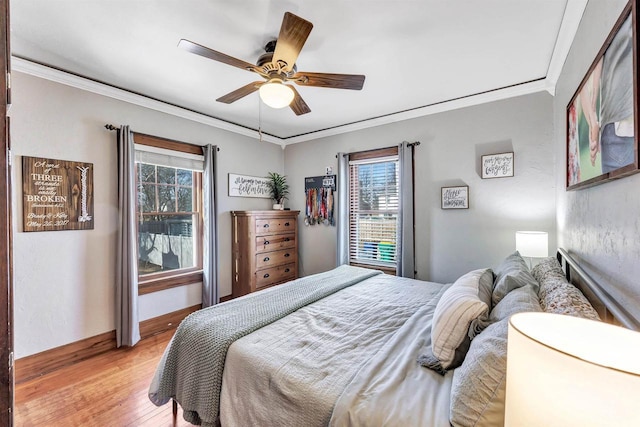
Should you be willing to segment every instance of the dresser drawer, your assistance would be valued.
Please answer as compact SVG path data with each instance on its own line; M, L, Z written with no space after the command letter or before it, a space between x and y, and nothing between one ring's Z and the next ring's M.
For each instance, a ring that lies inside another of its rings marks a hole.
M295 279L297 276L295 269L295 263L291 263L262 270L256 272L256 288L262 288L277 283Z
M282 219L256 219L255 223L256 225L256 235L260 235L277 233L286 232L294 232L296 228L296 218L284 218Z
M256 252L259 253L263 252L289 248L295 248L296 244L295 239L295 233L289 233L287 234L269 235L256 237Z
M291 263L297 261L297 252L293 249L285 249L281 250L256 254L256 270L267 268L274 266Z

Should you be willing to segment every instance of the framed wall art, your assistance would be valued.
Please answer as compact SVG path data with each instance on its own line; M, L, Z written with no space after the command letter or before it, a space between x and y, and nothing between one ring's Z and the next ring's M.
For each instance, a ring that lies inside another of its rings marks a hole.
M514 177L514 152L505 152L507 153L491 154L481 156L482 175L482 179L509 177Z
M469 186L456 186L454 187L441 187L441 209L469 209Z
M634 42L637 36L636 24L638 12L635 4L636 0L631 0L625 8L567 107L566 186L567 190L583 188L626 176L638 172L638 133L637 78L637 54Z

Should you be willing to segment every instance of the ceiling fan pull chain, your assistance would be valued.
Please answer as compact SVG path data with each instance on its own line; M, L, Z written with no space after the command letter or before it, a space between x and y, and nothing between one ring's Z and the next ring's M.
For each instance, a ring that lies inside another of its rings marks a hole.
M258 126L259 138L259 142L262 143L262 135L263 137L261 126L261 102L259 97L257 97L258 103L258 108L259 122Z

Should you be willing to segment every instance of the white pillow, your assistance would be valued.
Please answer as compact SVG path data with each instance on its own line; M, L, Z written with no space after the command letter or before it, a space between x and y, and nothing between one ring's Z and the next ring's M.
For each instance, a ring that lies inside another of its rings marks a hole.
M466 353L469 343L466 339L470 339L488 325L493 281L493 273L491 269L480 269L469 272L461 277L445 291L436 306L431 333L432 351L434 356L440 361L440 365L445 369L451 369L462 363L464 356L458 349Z

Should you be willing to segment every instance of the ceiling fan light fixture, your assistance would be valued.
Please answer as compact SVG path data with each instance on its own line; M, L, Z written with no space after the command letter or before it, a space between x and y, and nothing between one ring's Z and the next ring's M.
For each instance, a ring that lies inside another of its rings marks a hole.
M283 108L289 106L293 100L295 95L292 88L283 84L281 80L275 79L264 84L260 87L259 92L260 97L265 104L272 108L277 109Z

